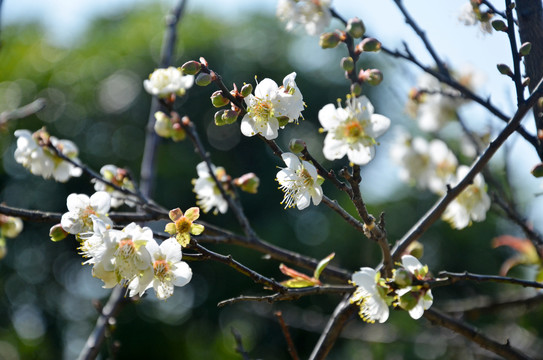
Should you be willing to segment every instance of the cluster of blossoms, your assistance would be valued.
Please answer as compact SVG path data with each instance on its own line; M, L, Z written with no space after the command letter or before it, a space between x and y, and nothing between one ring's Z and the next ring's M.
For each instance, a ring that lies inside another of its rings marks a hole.
M424 282L431 279L428 274L428 267L421 264L418 259L411 255L404 255L401 260L402 263L400 268L394 270L394 274L392 279L385 279L380 276L379 272L371 268L367 267L362 268L352 275L352 284L357 287L349 302L360 306L359 315L365 321L371 323L377 322L382 323L388 319L389 315L389 306L393 305L401 308L409 312L410 316L414 319L419 319L423 314L425 310L429 309L433 302L433 296L431 290Z
M400 178L415 185L421 189L427 189L440 196L445 194L448 186L454 186L463 179L469 170L467 166L462 165L458 166L458 161L454 154L443 141L436 139L429 142L423 138L419 137L414 138L403 133L391 149L391 159L400 166ZM456 198L448 206L442 217L455 228L462 229L470 225L472 221L485 221L486 213L490 207L490 199L487 193L484 179L481 174L477 174L473 182Z
M281 21L285 22L286 30L292 30L298 25L304 26L306 32L310 35L316 35L322 32L331 22L330 0L279 0L277 8L277 15Z
M134 185L129 175L127 170L110 164L109 165L105 165L99 170L102 178L124 189L131 191L135 189ZM93 179L95 192L104 191L109 193L111 197L111 207L116 208L124 204L131 206L135 206L134 202L130 200L128 196L124 193L107 184L96 179Z
M247 112L244 116L241 122L241 131L244 135L249 137L259 134L270 140L277 138L279 128L283 128L286 124L298 121L304 108L304 104L302 95L295 82L296 73L293 72L284 78L282 86L278 86L276 82L268 78L266 78L257 84L253 94L249 94L244 100L247 107Z
M154 125L154 129L157 135L164 138L170 138L174 141L180 141L185 139L186 135L185 129L181 125L180 121L179 116L175 116L171 117L167 116L164 112L159 111L154 114L156 120Z
M194 208L187 210L185 218L179 209L173 210L177 216L169 215L175 222L173 234L169 225L165 228L171 235L175 234L176 238L169 238L158 245L150 228L140 226L134 223L129 224L121 230L113 229L113 223L107 215L111 204L111 198L108 192L100 191L89 197L83 194L72 194L68 196L67 201L68 212L62 215L60 226L67 233L74 234L80 243L80 250L83 257L87 259L84 263L92 265L92 272L94 276L102 280L105 288L111 288L117 285L126 286L129 292L129 296L141 295L152 286L158 299L166 299L173 294L174 286L184 286L191 280L192 272L188 264L182 261L182 245L178 239L183 239L183 245L187 243L186 238L190 238L190 234L196 235L204 231L203 226L192 222L198 218L198 209ZM54 226L51 233L58 233ZM175 226L183 221L184 226Z
M150 74L148 79L144 80L143 85L145 89L149 94L163 98L168 98L173 94L183 96L186 92L194 83L194 76L190 75L184 75L179 68L169 67L165 69L163 68L156 69L153 73Z
M374 109L371 103L364 95L360 97L348 97L346 101L346 106L344 109L339 103L337 108L332 104L325 105L318 113L319 120L323 128L327 133L326 137L324 141L323 153L326 159L331 160L340 159L346 155L351 163L359 165L364 165L370 162L375 155L376 138L384 134L390 125L390 119L382 115L374 114Z
M492 34L492 25L490 20L492 19L492 13L488 11L483 11L480 9L482 1L480 0L471 0L462 6L458 18L463 24L467 26L471 26L479 24L480 28L483 33Z
M80 162L77 158L78 154L78 148L74 143L68 140L60 140L53 136L50 136L44 128L32 133L28 130L16 130L14 134L17 138L17 147L14 153L15 160L29 170L33 175L40 175L46 179L53 177L56 181L65 182L71 177L77 177L82 174L82 170L58 156L51 147L53 147L61 154L75 162Z
M228 202L222 195L216 183L210 173L207 165L205 161L201 161L196 167L198 178L192 180L197 199L197 204L205 214L206 213L212 210L214 214L220 213L224 214L228 209ZM217 180L224 184L223 188L227 188L230 178L223 167L215 167L212 163L211 168Z

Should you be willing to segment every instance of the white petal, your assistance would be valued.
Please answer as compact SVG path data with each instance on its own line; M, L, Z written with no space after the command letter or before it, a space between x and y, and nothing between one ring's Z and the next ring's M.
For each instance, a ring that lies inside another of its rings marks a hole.
M95 193L90 197L90 206L97 212L101 214L106 214L109 210L110 208L111 198L110 194L104 191L100 191Z
M391 122L389 118L379 114L373 114L371 116L372 130L372 134L369 134L373 137L376 138L380 136L387 131L390 126Z
M354 148L349 147L347 150L347 154L350 161L355 164L360 165L364 165L370 162L373 158L375 154L375 146L364 146L361 144L356 144L356 147Z
M166 256L166 260L169 261L176 263L180 261L182 257L182 248L175 238L170 238L164 241L163 241L160 247L161 252Z
M185 285L189 283L192 277L192 271L188 264L185 262L180 262L176 264L176 268L173 272L175 276L175 279L173 280L173 284L180 287Z
M403 255L401 259L403 267L413 274L414 274L416 270L420 270L423 267L419 260L415 257L411 255Z
M275 97L275 94L278 90L278 85L272 80L268 78L266 78L259 82L255 89L255 96L261 99L270 98Z
M292 169L296 170L300 165L300 161L298 157L294 154L289 152L286 152L281 155L282 158L285 163L289 169Z

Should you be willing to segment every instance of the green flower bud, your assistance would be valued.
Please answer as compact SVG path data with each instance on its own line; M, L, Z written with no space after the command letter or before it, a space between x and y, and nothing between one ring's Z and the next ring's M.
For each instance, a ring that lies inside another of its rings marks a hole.
M220 110L215 113L214 118L215 124L218 126L222 126L227 124L223 118L223 114L227 111L225 110Z
M354 67L354 62L352 58L353 57L345 57L341 59L341 68L346 71L349 72L353 71Z
M289 118L285 116L281 116L283 117L278 117L277 119L279 123L279 126L282 127L286 126L289 122Z
M200 86L206 86L210 84L212 80L212 76L210 74L204 73L199 73L196 78L195 81L196 84Z
M225 124L230 125L228 124L233 124L237 119L239 115L238 112L237 112L233 110L226 110L222 115L221 117L224 123Z
M245 84L241 89L240 94L242 95L240 96L246 97L250 95L251 94L253 90L253 86L250 84Z
M395 270L393 279L396 284L401 288L409 286L412 284L412 276L410 272L405 269L401 268L399 268Z
M511 77L513 76L513 74L510 68L505 64L497 64L497 68L500 73Z
M383 79L383 75L380 70L376 69L370 69L368 73L368 77L366 78L366 82L371 85L375 86L380 84L381 83Z
M259 178L253 173L249 173L245 174L239 178L234 179L234 184L239 187L243 191L247 192L248 193L255 194L257 193L260 182Z
M355 17L356 18L349 19L346 27L346 31L354 38L362 38L365 33L365 26L363 22L359 18Z
M154 129L157 135L166 138L170 137L171 127L171 119L164 113L160 111L159 111L154 114L156 120L154 125Z
M418 241L415 241L410 244L406 250L406 254L407 253L417 258L417 259L421 259L424 253L424 245Z
M496 19L491 22L492 27L497 31L501 31L505 32L509 29L508 28L504 21L499 19Z
M306 144L303 140L299 139L291 139L289 143L289 149L294 153L300 153L306 148Z
M341 34L337 32L330 32L328 33L323 33L320 37L319 42L319 46L324 49L333 48L337 47L341 41Z
M519 49L519 53L521 56L525 56L529 55L530 51L531 51L532 45L530 42L524 42Z
M416 295L412 292L407 292L407 293L403 295L399 298L399 302L398 305L403 309L407 311L408 311L414 308L418 303L418 299Z
M360 83L355 83L351 84L351 94L357 97L361 94L362 90L362 87Z
M535 165L533 169L532 168L531 173L534 177L538 178L543 177L543 163L538 163L540 164Z
M221 107L225 106L229 104L230 100L224 96L221 90L217 90L219 91L215 91L211 96L211 99L213 106L218 108Z
M64 239L69 234L62 228L61 224L57 224L50 228L50 234L51 239L53 242L57 242Z
M381 44L377 39L373 38L366 38L362 40L362 41L359 45L362 50L366 52L377 52L381 50Z
M196 61L189 61L182 65L181 70L183 74L190 75L195 75L199 73L201 69L202 64Z

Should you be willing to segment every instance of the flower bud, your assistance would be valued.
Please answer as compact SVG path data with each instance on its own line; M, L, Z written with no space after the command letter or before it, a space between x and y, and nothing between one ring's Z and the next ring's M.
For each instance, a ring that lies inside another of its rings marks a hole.
M23 223L21 219L16 217L8 216L0 214L0 237L14 238L19 235L23 228Z
M360 83L355 83L351 84L351 94L352 94L356 97L357 97L361 94L362 90L362 87Z
M346 71L349 72L353 71L354 67L354 62L352 58L353 57L345 57L341 59L341 68Z
M527 87L530 83L530 79L531 78L527 77L522 81L522 86L525 87Z
M493 21L492 20L491 24L494 29L493 30L506 32L508 29L508 28L504 21L499 19L497 19Z
M412 283L412 277L410 272L405 269L401 268L399 268L395 270L393 280L400 288L403 288L411 285Z
M222 115L221 117L225 125L233 124L237 120L239 113L233 110L226 110Z
M7 252L7 248L5 238L0 237L0 259L2 259L6 256Z
M365 26L363 22L359 18L355 17L356 18L349 19L346 27L346 31L354 38L362 38L362 37L365 33Z
M162 137L166 138L170 137L171 125L171 121L169 117L164 113L160 111L159 111L154 114L156 120L154 125L154 129L157 134L158 135Z
M368 52L376 52L380 51L381 47L381 43L376 39L374 38L365 38L359 43L358 48L363 51Z
M407 248L405 252L405 254L409 254L417 258L417 259L421 259L424 253L424 246L421 242L417 241L413 241Z
M253 90L253 86L250 84L245 84L241 89L240 94L242 95L240 96L246 97L250 95L251 94Z
M185 75L195 75L199 73L201 69L201 63L200 63L196 61L188 61L182 65L181 70Z
M534 177L538 178L543 177L543 163L538 163L540 164L535 165L533 169L532 168L531 173Z
M299 139L291 139L289 143L289 149L294 153L300 153L306 148L306 144L303 140Z
M530 51L531 51L532 45L530 42L524 42L519 49L519 53L521 56L525 56L529 55Z
M256 194L257 192L260 181L258 177L253 173L249 173L245 174L239 178L234 179L234 184L239 187L240 187L241 190L252 194Z
M226 123L222 116L227 111L225 110L220 110L215 113L214 118L215 123L217 126L221 126L226 125Z
M281 128L287 125L290 121L288 117L286 116L280 116L282 117L278 117L277 119Z
M52 227L51 227L49 235L50 235L51 239L53 242L57 242L64 239L69 234L62 228L61 224L57 224Z
M218 108L221 107L228 105L230 101L229 100L229 99L224 96L221 90L217 90L219 91L215 91L211 96L211 99L213 106Z
M196 78L195 81L196 84L200 86L206 86L210 84L212 80L212 76L210 74L204 73L199 73Z
M341 41L341 34L337 32L330 32L328 33L323 33L320 37L319 42L319 46L324 49L333 48L337 47Z
M513 76L513 74L510 68L505 64L497 64L497 68L500 73L511 77Z
M178 123L174 123L176 124L173 124L171 132L171 139L175 142L181 141L184 140L186 136L186 132L184 128Z
M366 81L367 83L373 86L379 85L382 81L383 79L383 75L380 70L376 69L370 69L368 72L368 77L367 75Z
M412 292L407 292L407 293L399 297L399 300L398 305L403 309L407 311L412 310L418 303L418 299L416 295Z

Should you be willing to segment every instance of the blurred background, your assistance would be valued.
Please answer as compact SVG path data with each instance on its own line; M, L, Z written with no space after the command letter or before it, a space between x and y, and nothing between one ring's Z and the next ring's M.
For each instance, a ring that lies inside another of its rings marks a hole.
M65 213L65 198L72 192L92 194L94 189L85 176L61 184L32 175L14 161L14 130L47 128L52 135L76 142L82 161L98 171L104 164L116 164L138 174L151 98L143 89L142 82L157 65L167 14L174 1L129 0L119 1L58 1L43 2L6 0L2 5L0 37L0 112L12 110L41 97L47 99L47 107L35 116L9 123L1 132L0 200L11 206ZM151 291L140 302L128 305L118 318L112 340L121 343L115 358L239 359L230 328L237 329L251 358L288 359L286 343L273 313L281 309L302 359L308 357L340 296L317 296L286 303L243 303L217 309L217 302L234 296L266 293L247 278L219 263L191 263L194 279L165 302L157 301ZM327 162L322 155L323 134L318 134L317 112L325 105L345 96L350 87L338 63L346 53L343 47L325 51L319 48L317 38L308 36L301 29L288 34L275 16L275 1L190 1L179 28L174 66L203 55L229 86L268 77L280 83L285 75L296 70L298 85L306 101L305 120L280 132L278 142L285 150L291 137L305 140L311 153L328 168L339 170L348 161ZM110 294L82 263L73 237L55 244L48 239L49 224L26 223L23 233L16 239L8 239L8 253L0 263L0 359L76 359L98 316L93 301L105 301ZM325 206L284 210L280 202L283 196L273 178L282 164L259 140L241 136L238 125L215 127L209 96L216 89L194 87L176 106L180 113L188 115L195 123L216 166L223 166L234 177L253 171L262 179L258 195L241 194L243 204L256 232L266 241L320 259L335 251L333 264L352 271L379 263L380 251ZM378 67L385 75L381 86L363 88L378 112L392 118L393 128L381 139L375 160L363 168L362 192L374 216L385 211L390 242L400 238L436 200L435 196L399 183L397 167L391 163L388 153L400 125L416 132L416 124L404 111L408 90L415 85L420 72L410 65L380 53L363 56L361 68ZM510 81L496 73L495 64L510 60L507 39L503 34L484 35L477 27L466 27L456 20L464 1L405 1L451 68L472 65L484 80L476 92L490 97L506 113L513 113L515 104ZM426 320L414 321L404 311L394 311L386 324L368 325L357 319L349 323L328 359L482 359L494 357L452 333L430 325ZM518 229L497 212L489 212L487 220L459 232L440 220L421 238L426 250L422 260L435 273L442 270L497 274L503 261L513 254L508 249L492 249L492 239L501 234L523 235ZM166 208L187 208L196 204L191 182L199 161L189 141L178 143L162 141L159 148L155 200ZM509 186L525 216L540 230L540 184L528 172L537 161L534 152L515 136L490 165L498 178ZM515 307L505 311L475 314L466 319L490 336L536 353L543 351L541 310ZM343 17L362 17L370 33L394 50L405 40L422 61L430 62L425 50L408 29L393 4L383 1L360 4L337 0L333 5ZM434 290L435 307L452 311L507 298L534 295L529 289L488 284L464 283ZM284 280L277 263L254 251L227 246L209 246L214 250L230 255L267 277ZM460 110L473 129L499 129L502 125L476 105L466 105ZM201 216L202 220L239 231L233 214ZM324 192L354 214L354 209L332 185L324 183ZM442 135L458 147L459 128L451 123ZM534 269L519 265L510 275L533 280ZM164 223L146 224L161 232ZM524 125L533 132L533 123L527 119ZM342 25L334 20L331 29ZM102 359L113 358L104 351Z

